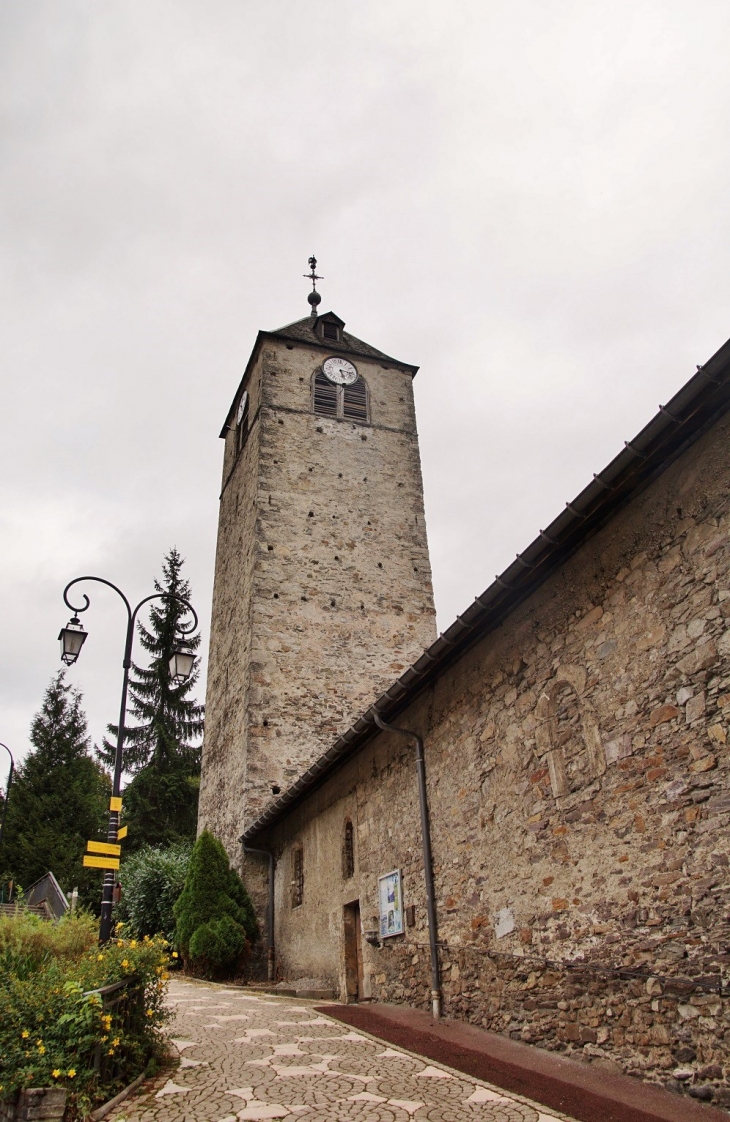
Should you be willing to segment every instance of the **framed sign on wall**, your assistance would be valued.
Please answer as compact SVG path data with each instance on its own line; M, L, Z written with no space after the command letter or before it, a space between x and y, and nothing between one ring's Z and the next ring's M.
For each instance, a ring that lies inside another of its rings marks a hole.
M395 870L378 878L380 929L379 933L381 938L402 934L404 930L404 921L401 876L400 870Z

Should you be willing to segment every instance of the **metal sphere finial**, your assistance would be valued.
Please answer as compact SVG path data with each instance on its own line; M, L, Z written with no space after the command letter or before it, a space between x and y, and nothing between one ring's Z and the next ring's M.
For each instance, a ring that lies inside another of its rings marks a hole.
M317 307L321 301L321 296L316 290L316 281L324 278L316 274L317 258L313 255L308 258L308 263L310 267L310 273L304 275L306 279L312 280L312 292L308 294L308 300L311 310L311 315L316 317L317 313Z

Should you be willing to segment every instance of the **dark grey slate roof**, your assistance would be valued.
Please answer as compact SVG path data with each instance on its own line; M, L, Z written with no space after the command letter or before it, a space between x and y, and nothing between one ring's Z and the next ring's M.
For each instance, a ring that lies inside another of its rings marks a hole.
M246 830L241 839L247 845L284 817L379 732L375 712L391 724L413 699L484 636L499 626L520 603L564 564L566 560L730 409L730 339L698 371L598 475L591 481L455 621L293 785L281 794Z
M329 339L323 341L315 332L315 324L327 315L333 315L333 313L324 313L318 317L308 316L278 329L264 334L309 343L316 346L370 358L380 359L411 370L415 373L417 369L413 364L403 362L390 356L343 330L341 341L337 342Z

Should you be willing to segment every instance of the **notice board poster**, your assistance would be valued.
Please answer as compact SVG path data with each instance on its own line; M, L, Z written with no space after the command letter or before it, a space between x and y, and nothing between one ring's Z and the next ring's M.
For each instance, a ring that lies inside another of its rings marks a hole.
M404 933L404 921L401 876L400 870L395 870L378 878L380 925L380 937L385 938Z

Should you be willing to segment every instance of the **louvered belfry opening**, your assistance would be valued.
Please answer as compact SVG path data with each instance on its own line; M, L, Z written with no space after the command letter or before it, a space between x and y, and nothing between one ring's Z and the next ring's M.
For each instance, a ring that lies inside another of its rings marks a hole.
M331 383L321 372L316 375L314 383L314 412L325 416L338 416L339 394L339 387Z
M330 382L322 372L318 372L314 378L313 389L313 409L316 414L341 418L367 424L369 420L367 384L360 376L354 384L347 386L337 386Z
M348 419L364 422L368 421L368 411L367 388L363 379L359 378L353 385L343 387L343 416Z

